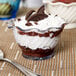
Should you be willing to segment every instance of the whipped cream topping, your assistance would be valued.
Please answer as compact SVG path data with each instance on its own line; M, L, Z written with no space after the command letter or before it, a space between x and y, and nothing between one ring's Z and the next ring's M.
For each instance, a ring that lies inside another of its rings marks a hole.
M50 49L54 48L57 44L59 40L59 36L53 37L55 38L46 37L32 36L25 35L21 35L18 33L16 28L13 29L15 30L13 30L15 38L18 44L22 46L26 46L28 48L33 49L31 50L36 50L38 48L45 49L49 49L52 48ZM50 35L51 35L51 34L50 33Z
M64 20L57 16L50 14L52 15L48 15L48 17L39 21L38 20L36 25L34 21L29 21L32 25L33 26L28 26L26 25L27 21L25 18L25 16L24 16L20 18L22 20L18 21L17 19L14 23L15 25L16 26L22 29L22 30L26 30L31 29L31 31L39 32L36 30L37 29L42 30L40 31L47 30L48 31L49 27L51 29L49 31L57 31L58 29L56 28L61 28L62 26L65 22ZM34 28L35 28L35 29L34 29ZM46 31L45 31L45 32L46 32Z

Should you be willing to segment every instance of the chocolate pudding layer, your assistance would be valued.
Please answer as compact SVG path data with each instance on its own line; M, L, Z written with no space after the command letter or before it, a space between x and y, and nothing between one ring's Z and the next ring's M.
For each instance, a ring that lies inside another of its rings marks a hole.
M24 35L33 36L46 37L50 37L51 32L53 34L51 38L58 36L63 30L65 25L64 23L60 29L59 27L59 30L55 32L53 31L49 31L43 34L35 32L25 32L21 31L18 27L17 30L18 28L18 32L20 35Z
M26 55L32 57L39 57L39 58L48 56L53 54L54 52L54 48L52 49L48 49L42 50L44 49L39 49L33 50L29 48L24 47L26 46L20 46L20 45L18 46L22 49L23 55Z

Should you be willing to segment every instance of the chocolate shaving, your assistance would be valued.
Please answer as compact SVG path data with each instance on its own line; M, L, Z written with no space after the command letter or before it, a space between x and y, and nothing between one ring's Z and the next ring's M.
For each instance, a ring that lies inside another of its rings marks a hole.
M39 24L37 22L33 22L37 25Z
M38 13L33 15L26 20L30 21L38 21L48 17L48 15L44 14L38 14Z
M28 26L32 26L33 25L29 22L28 22L24 25Z
M45 7L43 6L45 5L42 6L38 9L37 13L42 14L44 14Z
M59 15L54 15L57 16Z
M26 20L29 22L30 21L38 21L48 17L49 16L44 13L45 8L44 5L40 7L38 11L34 14L31 13L36 12L34 10L30 10L27 14L26 16Z
M34 10L30 10L26 15L26 20L30 17L33 12L36 12Z

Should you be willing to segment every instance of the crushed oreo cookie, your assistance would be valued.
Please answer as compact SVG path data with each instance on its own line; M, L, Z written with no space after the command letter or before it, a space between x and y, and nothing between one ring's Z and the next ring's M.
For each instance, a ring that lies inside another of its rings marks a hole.
M33 10L29 11L26 16L26 20L29 21L36 21L36 22L43 19L48 17L48 15L44 13L45 7L43 6L45 5L41 6L35 14L31 14L36 11Z
M44 5L42 6L38 9L37 13L44 14L46 13L44 13L45 7Z
M37 25L39 24L37 22L33 22Z
M54 15L57 16L59 15Z
M21 19L19 18L16 20L21 21Z
M28 20L29 21L38 21L43 19L47 17L49 17L45 14L37 14L39 13L35 14L29 17Z
M26 20L31 16L34 11L35 13L35 10L31 10L27 13L26 18Z
M32 26L33 25L29 22L28 22L24 25L28 26Z

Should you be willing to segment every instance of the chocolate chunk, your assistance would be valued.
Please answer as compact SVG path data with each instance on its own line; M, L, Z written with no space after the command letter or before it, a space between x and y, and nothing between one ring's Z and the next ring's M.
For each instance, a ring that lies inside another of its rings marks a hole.
M37 13L42 14L44 14L45 6L44 5L42 6L38 9Z
M33 22L37 25L39 24L37 22Z
M59 15L54 15L57 16Z
M43 19L49 16L44 13L45 8L44 5L40 7L38 11L34 14L32 16L32 13L36 11L33 10L29 11L26 16L26 20L29 22L30 21L38 21ZM36 24L37 24L37 23L36 22Z
M45 14L41 14L37 13L38 14L35 14L28 18L28 21L38 21L48 17L49 16Z
M24 25L31 26L33 25L29 22L28 22Z
M21 19L19 18L16 20L21 21Z
M33 12L36 12L34 10L30 10L26 15L26 20L30 17Z

